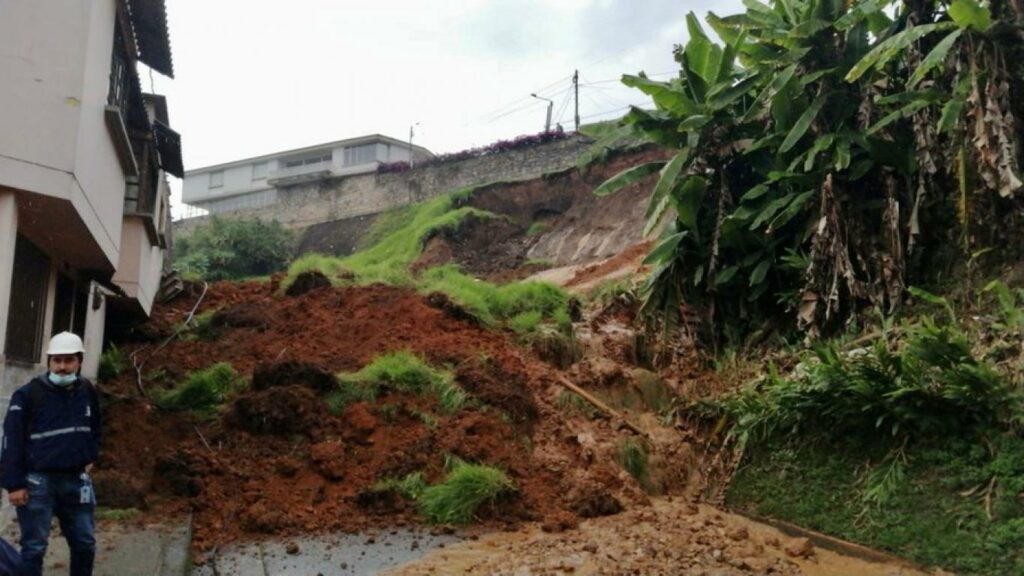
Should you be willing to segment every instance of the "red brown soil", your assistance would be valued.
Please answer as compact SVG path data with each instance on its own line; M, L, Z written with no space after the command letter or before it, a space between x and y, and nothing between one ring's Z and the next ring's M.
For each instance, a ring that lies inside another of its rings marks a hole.
M634 245L615 256L597 264L591 265L578 270L565 286L573 287L588 283L605 278L611 274L626 268L637 268L649 252L650 252L652 244L649 240Z
M104 485L126 505L148 508L154 515L193 511L195 549L201 553L225 541L260 534L284 535L323 530L356 531L373 525L414 523L418 518L412 505L401 500L367 505L366 490L377 481L422 470L430 482L442 477L445 454L503 467L519 486L514 497L485 512L485 520L505 525L561 514L599 515L617 511L623 502L645 500L636 485L608 462L593 463L560 411L553 407L553 369L508 340L504 334L482 328L455 309L406 289L379 285L364 287L315 287L301 297L278 296L275 283L213 284L197 312L223 310L220 315L247 321L222 321L216 340L176 339L151 358L152 342L170 334L191 310L199 291L194 289L166 306L158 306L140 341L119 344L129 353L143 348L145 387L151 396L195 371L219 362L228 362L253 385L236 396L213 417L203 418L157 410L139 396L133 371L101 386L106 398L105 450L97 468L98 492L104 499ZM433 397L385 392L372 404L354 404L337 416L326 409L323 394L331 374L359 369L383 353L409 349L437 365L451 366L459 383L478 403L455 414L444 414ZM600 421L590 426L613 440L623 433Z

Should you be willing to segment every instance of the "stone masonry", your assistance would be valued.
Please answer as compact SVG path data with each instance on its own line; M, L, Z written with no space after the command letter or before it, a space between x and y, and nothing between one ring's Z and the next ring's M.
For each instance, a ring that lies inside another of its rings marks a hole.
M579 135L562 140L528 148L390 174L364 174L278 188L278 204L257 209L241 210L220 216L225 218L276 220L290 228L300 230L317 224L379 213L389 209L423 201L460 188L490 183L534 179L546 174L571 168L592 141ZM209 219L204 216L175 222L174 234L187 236L195 226Z

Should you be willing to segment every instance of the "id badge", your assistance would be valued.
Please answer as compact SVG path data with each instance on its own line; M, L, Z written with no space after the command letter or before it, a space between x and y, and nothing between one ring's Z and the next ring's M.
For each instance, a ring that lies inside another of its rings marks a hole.
M83 474L82 479L83 483L80 489L80 504L89 504L93 502L92 487L87 475Z

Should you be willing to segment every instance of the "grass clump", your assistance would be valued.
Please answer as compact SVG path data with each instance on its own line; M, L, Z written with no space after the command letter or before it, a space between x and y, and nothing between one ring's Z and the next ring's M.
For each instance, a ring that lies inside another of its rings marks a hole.
M127 354L115 345L111 344L109 348L103 352L100 358L97 376L98 380L102 382L111 380L115 378L125 371L130 366L130 360Z
M155 402L156 406L162 409L180 411L187 410L202 413L208 413L212 412L227 399L230 394L240 388L243 383L240 377L229 363L219 363L205 369L192 373L179 385L163 393Z
M463 524L471 522L480 506L493 502L503 495L517 490L515 484L503 470L490 466L468 463L458 459L452 459L446 477L442 483L425 488L417 500L420 512L428 522L439 524Z
M558 408L570 414L577 414L591 420L599 418L602 414L599 410L583 398L572 391L566 390L562 390L557 397L555 403Z
M501 286L473 278L463 273L454 264L429 269L420 276L419 291L426 293L438 291L447 294L456 302L471 311L484 323L492 325L503 323L520 333L531 332L543 321L551 321L563 329L571 329L569 310L570 296L563 290L553 285L541 282L520 282Z
M402 496L411 500L418 500L428 487L427 483L422 472L413 472L402 478L387 478L376 482L370 489L372 492L384 492L393 491Z
M630 437L625 439L619 444L615 457L615 461L635 479L645 490L649 490L650 484L650 479L648 467L648 455L647 450L642 442L634 438Z
M365 401L373 401L384 389L419 394L431 394L436 397L442 410L448 413L454 413L466 406L469 401L467 394L455 384L453 375L447 371L435 368L418 356L408 351L401 351L377 357L373 362L356 372L338 375L339 388L328 395L327 400L329 409L336 413L352 402Z
M318 272L334 284L341 283L341 276L348 271L341 259L334 257L317 253L308 253L295 260L289 265L284 279L279 286L282 293L301 275L308 272Z

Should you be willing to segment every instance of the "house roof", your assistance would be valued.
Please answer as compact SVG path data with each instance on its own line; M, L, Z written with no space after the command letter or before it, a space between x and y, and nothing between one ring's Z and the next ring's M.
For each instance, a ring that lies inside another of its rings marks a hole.
M386 143L402 146L408 148L409 142L379 134L372 134L363 136L294 149L277 152L204 167L188 170L187 175L199 174L238 166L242 166L256 162L269 160L294 155L298 155L323 149L380 141ZM413 145L412 149L433 157L433 153L421 146Z
M169 77L174 77L172 56L167 21L165 0L127 0L128 7L134 33L139 51L139 59L153 69Z

